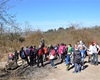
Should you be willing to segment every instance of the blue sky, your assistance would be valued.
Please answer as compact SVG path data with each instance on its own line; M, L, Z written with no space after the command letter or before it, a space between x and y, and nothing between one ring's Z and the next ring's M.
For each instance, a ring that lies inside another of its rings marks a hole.
M63 28L69 27L70 24L79 24L81 26L86 26L88 27L96 25L100 25L100 0L11 0L9 4L14 6L14 8L10 9L9 13L16 14L16 18L19 23L23 23L27 21L28 22L33 26L32 29L41 29L43 31L47 31L49 29L53 29L57 28L56 29L60 27L65 27Z

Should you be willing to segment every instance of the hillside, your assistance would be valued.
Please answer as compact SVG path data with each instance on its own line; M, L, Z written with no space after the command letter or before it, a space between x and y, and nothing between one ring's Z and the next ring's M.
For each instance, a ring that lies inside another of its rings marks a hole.
M53 45L57 44L64 43L67 45L67 44L71 44L74 45L77 41L82 40L87 46L88 48L88 44L94 40L96 40L99 45L100 45L100 26L96 26L91 28L77 28L73 26L70 27L65 29L60 27L58 30L54 29L54 30L52 29L45 32L39 31L41 30L33 31L28 31L24 33L24 37L22 32L12 33L1 35L0 36L0 55L1 59L0 60L5 56L3 55L7 55L8 51L9 52L13 53L15 49L16 50L18 50L19 51L22 46L26 47L27 46L32 46L30 45L34 46L35 44L37 48L40 43L41 38L43 37L45 39L46 45L47 46L51 44Z

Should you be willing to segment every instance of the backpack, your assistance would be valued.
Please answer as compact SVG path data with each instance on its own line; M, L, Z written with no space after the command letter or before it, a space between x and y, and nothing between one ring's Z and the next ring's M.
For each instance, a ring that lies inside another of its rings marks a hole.
M59 53L62 54L63 54L63 48L65 47L61 46L60 46L58 50Z
M31 48L30 53L30 57L34 57L34 52Z
M58 47L56 45L54 48L56 53L58 53Z
M25 51L27 56L29 56L30 52L29 49L25 49L27 50Z
M49 53L48 52L48 50L45 46L43 49L45 54Z
M41 47L38 52L39 57L41 55L43 55L43 49Z
M76 51L74 55L75 55L75 58L76 62L80 63L81 61L81 55L80 51Z
M12 60L14 59L14 54L9 54L9 59L13 59Z
M97 52L99 50L99 46L98 45L94 46L97 48Z
M14 54L11 54L11 55L14 60Z
M50 53L50 57L48 58L53 59L55 58L55 54L56 54L54 49L52 49Z
M37 53L37 49L34 49L34 55L38 54Z
M54 49L53 50L52 48L51 53L54 57L55 55L56 54Z
M25 52L23 51L22 50L20 55L23 60L25 57Z
M63 53L67 53L67 52L66 48L63 48Z

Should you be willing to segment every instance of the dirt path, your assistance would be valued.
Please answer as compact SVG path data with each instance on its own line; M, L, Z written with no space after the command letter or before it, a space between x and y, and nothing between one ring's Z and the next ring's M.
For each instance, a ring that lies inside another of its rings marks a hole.
M9 80L100 80L100 64L97 66L92 65L88 63L85 64L86 67L84 71L83 69L80 73L73 73L74 69L72 68L71 70L67 71L66 72L66 68L65 63L64 63L57 65L57 68L55 69L50 66L50 64L48 64L44 67L38 68L36 66L30 67L31 66L26 67L22 70L20 70L24 67L22 66L17 69L12 71L13 74L17 74L21 72L22 71L23 76L21 76L17 78L16 76L9 78ZM0 63L0 65L4 65L6 63ZM99 57L99 62L100 60L100 55ZM85 60L87 61L87 57ZM6 80L8 80L7 78Z
M65 63L61 63L63 64L58 65L56 71L54 71L54 72L49 74L49 76L48 76L43 80L100 80L100 64L97 66L92 65L88 63L85 64L86 67L84 71L83 69L80 73L73 73L74 69L69 70L71 71L66 71L66 68ZM100 57L99 56L99 58L100 58ZM33 78L33 80L34 80L34 79Z

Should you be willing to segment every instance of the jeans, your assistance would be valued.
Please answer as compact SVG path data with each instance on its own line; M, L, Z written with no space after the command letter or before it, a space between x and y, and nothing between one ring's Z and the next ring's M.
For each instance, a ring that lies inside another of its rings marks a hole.
M84 58L82 58L81 61L81 69L84 69Z
M88 57L88 62L93 63L93 54L89 54Z
M64 55L63 54L59 54L59 57L61 61L61 63L63 63L64 57Z
M80 70L81 66L79 63L75 63L74 66L75 67L74 72L80 72L81 68Z
M54 67L55 65L53 59L50 59L51 66Z
M98 54L97 53L93 53L93 64L98 64Z

